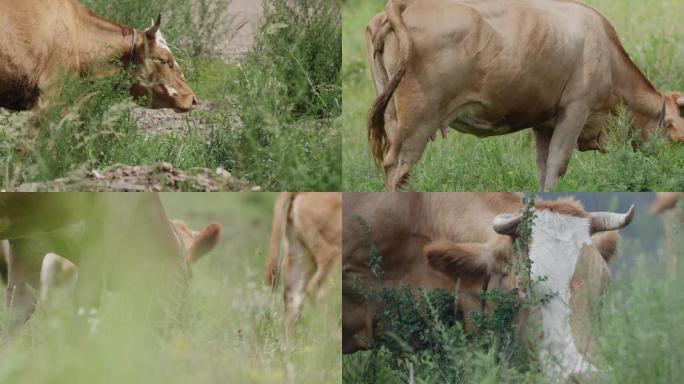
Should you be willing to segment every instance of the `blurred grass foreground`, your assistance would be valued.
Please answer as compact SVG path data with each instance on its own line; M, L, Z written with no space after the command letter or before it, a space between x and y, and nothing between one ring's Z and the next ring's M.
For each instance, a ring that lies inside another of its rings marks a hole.
M183 219L192 229L202 228L211 222L221 224L223 237L214 250L192 266L192 277L180 296L175 296L161 317L148 313L150 295L143 291L131 295L125 286L114 286L113 281L106 280L95 311L87 310L85 322L74 305L73 293L67 289L56 289L48 300L40 302L34 314L23 327L10 332L8 312L4 305L0 311L0 383L284 383L340 383L341 365L339 352L341 307L340 294L331 294L328 300L317 307L306 306L300 324L286 347L283 340L282 298L279 293L271 293L262 280L270 231L275 195L266 193L222 194L160 194L167 217ZM115 269L130 274L142 273L151 285L157 279L164 280L164 268L142 270L143 263L125 257L121 252L135 248L140 240L118 238L111 246L106 265L126 262L133 264ZM336 279L332 285L339 291L339 283ZM49 219L50 211L43 214ZM79 271L85 273L84 264ZM81 274L79 280L87 278Z

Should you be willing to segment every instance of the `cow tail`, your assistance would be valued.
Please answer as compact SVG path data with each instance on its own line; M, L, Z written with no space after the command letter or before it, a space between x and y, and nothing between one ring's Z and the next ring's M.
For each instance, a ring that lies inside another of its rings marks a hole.
M281 192L278 197L275 204L271 238L270 242L269 255L265 273L266 282L270 285L272 291L278 284L280 260L280 245L283 234L286 229L291 203L295 193L289 192Z
M371 150L375 163L379 166L384 158L384 156L388 149L389 145L385 128L385 111L404 75L411 55L412 45L408 31L401 17L401 12L405 9L405 5L399 1L393 0L389 0L385 10L387 18L399 41L400 55L400 60L397 72L393 75L388 84L382 92L375 100L369 112L368 121L368 137Z

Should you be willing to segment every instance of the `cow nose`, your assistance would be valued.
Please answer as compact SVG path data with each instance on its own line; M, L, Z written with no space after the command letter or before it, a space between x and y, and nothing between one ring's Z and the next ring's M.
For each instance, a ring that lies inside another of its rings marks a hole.
M192 104L193 106L197 106L198 105L198 101L196 97L194 95L193 97Z

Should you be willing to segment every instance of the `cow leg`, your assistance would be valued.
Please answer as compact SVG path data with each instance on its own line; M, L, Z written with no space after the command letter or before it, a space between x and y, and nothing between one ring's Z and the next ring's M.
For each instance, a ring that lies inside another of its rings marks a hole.
M29 319L35 308L38 290L40 285L40 275L43 257L45 253L42 250L32 247L32 239L23 239L21 240L13 240L9 242L8 252L6 253L8 265L8 279L6 300L6 304L10 314L10 327L17 327L23 324Z
M286 340L289 340L289 332L298 320L306 294L306 284L313 271L312 259L299 239L288 229L288 238L286 254L286 278L284 291L285 323L285 332Z
M549 156L547 162L547 171L543 191L548 191L566 171L580 134L588 118L589 112L586 106L582 104L576 103L565 107L554 129L549 148Z
M433 133L440 128L441 121L435 119L436 113L432 111L414 116L399 123L396 134L389 137L394 136L388 154L383 165L385 170L387 191L395 191L405 185L408 179L411 169L420 159Z
M534 129L536 148L536 160L538 168L539 176L539 187L542 188L544 187L545 183L547 168L547 163L549 151L549 147L553 131L549 129L536 128Z
M312 254L314 258L316 267L315 272L309 281L306 288L307 294L314 295L319 302L327 294L327 289L324 289L324 280L332 267L336 258L340 253L339 249L321 241L319 245L312 247Z

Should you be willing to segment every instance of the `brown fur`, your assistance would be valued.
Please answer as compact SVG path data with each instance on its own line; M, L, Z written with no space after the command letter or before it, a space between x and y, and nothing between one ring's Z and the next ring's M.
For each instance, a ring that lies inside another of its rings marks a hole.
M339 265L341 258L341 217L342 201L340 193L282 193L277 200L274 212L274 223L271 241L270 257L266 270L267 281L273 285L278 274L278 258L281 236L285 239L285 286L283 295L285 308L285 337L298 320L306 295L322 300L327 294L328 285L326 279Z
M183 245L186 251L187 256L189 263L194 263L215 248L220 240L221 232L221 226L215 223L207 225L203 230L198 232L190 229L184 221L177 219L173 219L171 222Z
M434 268L445 273L455 280L465 279L472 280L479 280L484 278L491 273L494 266L488 258L481 257L485 251L482 244L463 243L458 244L448 240L441 240L429 244L423 249L430 265Z
M296 193L288 192L281 192L278 197L275 204L271 238L269 249L269 256L265 271L265 278L268 285L273 289L277 286L279 278L280 262L280 245L283 234L283 227L290 214L291 203Z
M10 314L8 323L14 327L24 323L31 315L35 307L35 293L39 289L42 263L47 252L58 252L79 266L79 282L75 293L77 306L88 308L96 308L106 278L108 287L120 287L122 294L142 298L141 302L130 303L134 306L143 304L146 308L134 308L133 312L156 318L164 313L162 301L174 296L183 288L188 277L187 260L180 257L184 254L169 223L158 194L42 194L8 193L0 196L4 225L0 227L0 238L9 240L8 262L7 303ZM76 224L84 229L78 236L70 229ZM78 240L83 238L89 239L87 243ZM152 275L142 271L156 271Z
M119 66L112 64L118 60L134 67L136 81L131 92L134 97L151 95L152 108L173 108L178 112L188 111L196 102L193 92L169 51L157 45L155 36L160 27L161 17L148 29L138 32L131 27L108 20L83 7L77 0L53 0L49 3L39 0L26 0L19 2L5 2L0 5L0 22L4 27L0 42L0 107L20 110L29 109L40 110L46 108L59 93L59 79L62 71L97 77L107 76L119 70ZM133 46L135 54L131 57Z
M661 214L676 207L679 200L684 197L684 193L680 192L659 192L656 198L652 204L650 208L651 214Z
M431 0L389 0L384 15L377 15L369 24L366 36L374 79L378 95L369 112L368 123L369 144L375 162L384 166L388 192L400 188L421 156L427 143L437 130L446 131L446 126L479 136L500 135L534 127L541 189L546 191L565 173L575 146L582 150L604 150L606 121L622 100L644 140L658 131L664 99L665 105L662 133L675 141L684 141L684 119L679 114L681 93L660 93L631 60L607 19L596 10L578 1L536 2L510 4L493 0L474 2L442 2ZM535 62L520 63L519 52L536 51ZM519 88L520 94L511 99L501 92L500 87ZM554 22L582 23L582 27L560 30ZM516 38L517 49L500 36L507 31ZM397 127L387 129L388 111L395 116ZM471 115L459 118L456 113L467 107L472 108ZM577 53L577 46L596 51L597 55ZM378 78L388 77L388 72L392 74L389 82L378 88ZM567 41L560 54L552 41ZM504 62L501 52L515 56ZM492 13L507 18L488 19ZM519 67L528 68L529 73L520 73ZM393 32L384 32L388 24ZM584 37L577 30L587 30ZM448 73L450 78L436 77Z
M514 273L506 273L515 255L512 247L513 237L497 234L492 227L493 220L498 214L520 212L524 207L521 194L507 193L354 193L344 195L343 226L343 353L350 353L370 347L369 341L377 337L382 328L376 325L375 309L359 291L359 283L364 288L396 287L408 284L416 287L441 288L459 292L455 310L464 313L464 327L468 332L476 329L468 317L471 312L482 310L483 304L478 295L485 286L491 289L509 290L517 285ZM537 210L550 209L557 213L589 218L591 213L584 211L577 199L563 198L555 201L538 201ZM597 245L594 249L608 261L615 253L618 238L616 231L592 236ZM374 273L369 266L369 244L374 245L381 256L379 274ZM370 230L370 235L366 231L366 225Z

